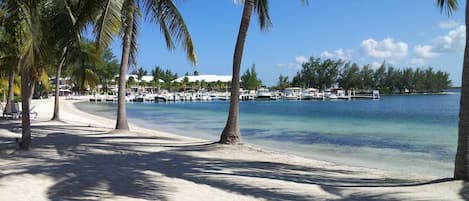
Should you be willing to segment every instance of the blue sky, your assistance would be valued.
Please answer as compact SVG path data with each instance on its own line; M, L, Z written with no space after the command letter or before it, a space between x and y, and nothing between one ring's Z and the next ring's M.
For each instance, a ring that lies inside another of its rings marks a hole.
M279 74L288 75L291 79L303 61L311 56L326 58L339 58L353 61L362 64L370 64L377 65L385 60L399 67L431 67L449 72L454 86L460 86L465 34L464 29L464 1L460 1L460 8L450 17L441 14L437 8L434 0L315 0L311 0L309 6L302 6L299 0L270 0L270 12L273 23L272 29L267 32L260 32L257 19L253 18L246 43L241 72L243 72L253 64L264 84L270 86L276 84ZM192 73L195 69L201 74L211 74L230 75L232 68L232 58L243 5L237 5L231 0L188 0L177 2L191 32L198 56L198 66L192 66L186 59L181 47L170 53L166 48L158 26L144 21L140 25L138 64L150 71L156 64L182 75L186 72ZM117 38L112 45L113 52L120 58L121 50L121 41Z

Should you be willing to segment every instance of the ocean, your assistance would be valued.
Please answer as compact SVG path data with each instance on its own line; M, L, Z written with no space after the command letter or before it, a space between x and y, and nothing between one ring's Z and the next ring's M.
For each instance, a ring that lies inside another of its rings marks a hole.
M285 152L311 158L349 165L377 168L392 171L441 177L452 177L457 139L457 131L460 93L453 92L443 95L382 96L380 100L370 100L360 99L349 101L344 100L330 101L247 101L240 103L240 124L243 142L279 152ZM181 135L217 141L226 121L229 102L219 101L209 102L149 103L127 103L128 118L130 122L143 127L165 131ZM79 108L88 112L106 117L115 118L117 103L77 103Z

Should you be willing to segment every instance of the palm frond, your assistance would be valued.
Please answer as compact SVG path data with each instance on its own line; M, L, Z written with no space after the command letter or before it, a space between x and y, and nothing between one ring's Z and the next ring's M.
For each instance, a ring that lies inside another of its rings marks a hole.
M133 24L132 28L131 40L130 53L129 60L129 64L131 64L131 67L137 68L137 54L138 46L137 41L138 35L139 21L137 17L138 13L134 13Z
M127 28L132 28L130 36L130 50L129 61L130 67L136 68L137 66L137 50L138 52L137 41L138 36L139 20L140 14L139 10L139 5L133 0L128 0L124 2L122 12L122 19L123 23L122 30L125 31L127 26ZM122 42L125 43L125 41Z
M175 46L174 42L180 42L182 46L186 53L186 57L195 65L197 64L197 58L194 45L187 26L186 25L181 14L175 5L172 0L146 0L145 2L146 14L152 22L159 24L161 32L163 33L166 43L166 45L169 50L173 50Z
M85 69L85 76L84 80L85 86L87 86L91 88L95 88L97 85L99 81L99 78L97 74L91 69Z
M38 81L44 86L46 90L50 90L50 86L51 86L50 82L49 77L45 68L43 68L39 75Z
M261 30L269 30L272 25L271 19L269 15L269 11L268 0L256 0L254 7L255 11L257 14L259 19L259 23Z
M437 5L442 13L446 13L449 16L451 16L453 12L453 11L457 10L459 5L457 0L436 0Z
M122 0L103 0L102 10L103 10L98 19L95 26L94 31L96 35L96 39L97 45L100 49L104 49L106 47L111 43L113 36L119 32L121 25L121 16L122 4L123 4Z

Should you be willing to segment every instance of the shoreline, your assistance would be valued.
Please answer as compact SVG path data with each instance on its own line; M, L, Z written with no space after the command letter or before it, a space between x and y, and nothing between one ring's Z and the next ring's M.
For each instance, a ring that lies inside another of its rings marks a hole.
M18 121L0 120L0 139L7 143L0 143L0 186L0 194L9 200L35 200L89 198L96 198L112 200L152 200L156 199L167 200L340 200L429 200L462 200L467 199L466 183L461 181L433 180L429 177L411 175L363 167L355 167L301 157L296 155L277 152L249 145L230 146L215 144L209 141L143 128L130 124L131 133L110 134L115 121L79 110L74 104L76 101L61 99L61 115L63 122L51 122L53 99L33 101L39 116L38 120L32 121L33 129L33 149L29 152L17 152L11 149L12 144L4 140L19 136ZM25 188L33 190L28 192L20 191Z
M409 156L418 157L420 152L406 152L396 149L369 147L354 147L346 148L341 150L340 146L332 144L330 146L325 144L312 146L306 146L302 143L297 144L287 141L259 140L252 137L253 133L246 133L247 137L243 138L243 144L252 146L277 153L289 154L302 157L309 159L323 161L348 166L375 169L402 174L420 176L430 178L442 178L452 176L452 171L454 167L449 167L455 162L433 162L433 160L424 161L425 159L413 160L415 159ZM170 133L176 135L184 136L213 142L219 137L218 133L223 129L213 131L214 125L212 124L205 129L204 126L190 126L197 125L199 120L192 122L187 119L187 124L182 126L177 124L160 124L159 121L167 122L168 118L153 116L143 116L141 115L130 115L128 120L139 127ZM83 101L74 105L79 109L94 115L102 115L115 121L115 104L99 103L90 103L87 101ZM175 111L180 114L170 120L177 122L178 120L186 122L185 118L177 118L185 111ZM130 103L144 106L145 108L152 109L151 104ZM243 124L247 128L254 128L248 124ZM226 118L218 115L216 119ZM419 164L418 161L423 161L427 163ZM208 118L207 121L213 121L213 118ZM169 112L172 110L165 110L162 112ZM195 113L188 111L192 116ZM141 108L135 106L132 108ZM214 127L220 128L220 125ZM266 132L262 130L258 132ZM422 157L430 157L424 155ZM200 115L200 112L195 114Z

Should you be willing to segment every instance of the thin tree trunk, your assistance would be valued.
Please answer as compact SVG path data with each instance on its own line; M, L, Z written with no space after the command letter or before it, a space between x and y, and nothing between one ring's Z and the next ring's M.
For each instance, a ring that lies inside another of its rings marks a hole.
M463 66L462 79L461 92L460 107L459 120L458 141L458 145L456 154L454 176L455 179L460 179L469 180L469 42L469 37L466 37L466 44L465 48ZM469 5L468 7L469 0L467 0L466 3L465 18L466 16L466 25L469 21ZM466 26L466 36L469 32L469 27Z
M220 139L220 143L227 144L239 144L241 141L241 137L239 125L239 112L240 78L240 67L242 60L243 52L249 26L254 4L254 0L245 0L245 2L237 40L234 54L233 59L233 70L231 86L231 95L229 112L227 121L224 129L221 135Z
M30 148L31 144L31 135L30 114L30 101L32 97L32 82L29 70L23 68L21 72L21 89L22 111L22 137L20 143L20 148L24 150L28 150Z
M61 59L59 63L56 68L56 76L55 81L56 79L55 94L54 109L53 116L51 120L59 121L60 120L59 109L59 96L60 90L59 92L60 86L59 88L61 73L62 69L65 62L66 55L67 51L67 47L64 47L61 57Z
M8 95L6 105L4 109L4 113L11 113L13 105L14 105L14 71L12 68L11 71L9 75L8 90Z
M118 103L117 120L115 129L117 130L128 131L129 129L126 112L126 101L125 97L126 93L126 79L128 68L131 44L131 36L133 28L133 13L128 16L129 17L128 22L130 22L126 24L123 41L123 48L121 60L119 79L118 88Z

